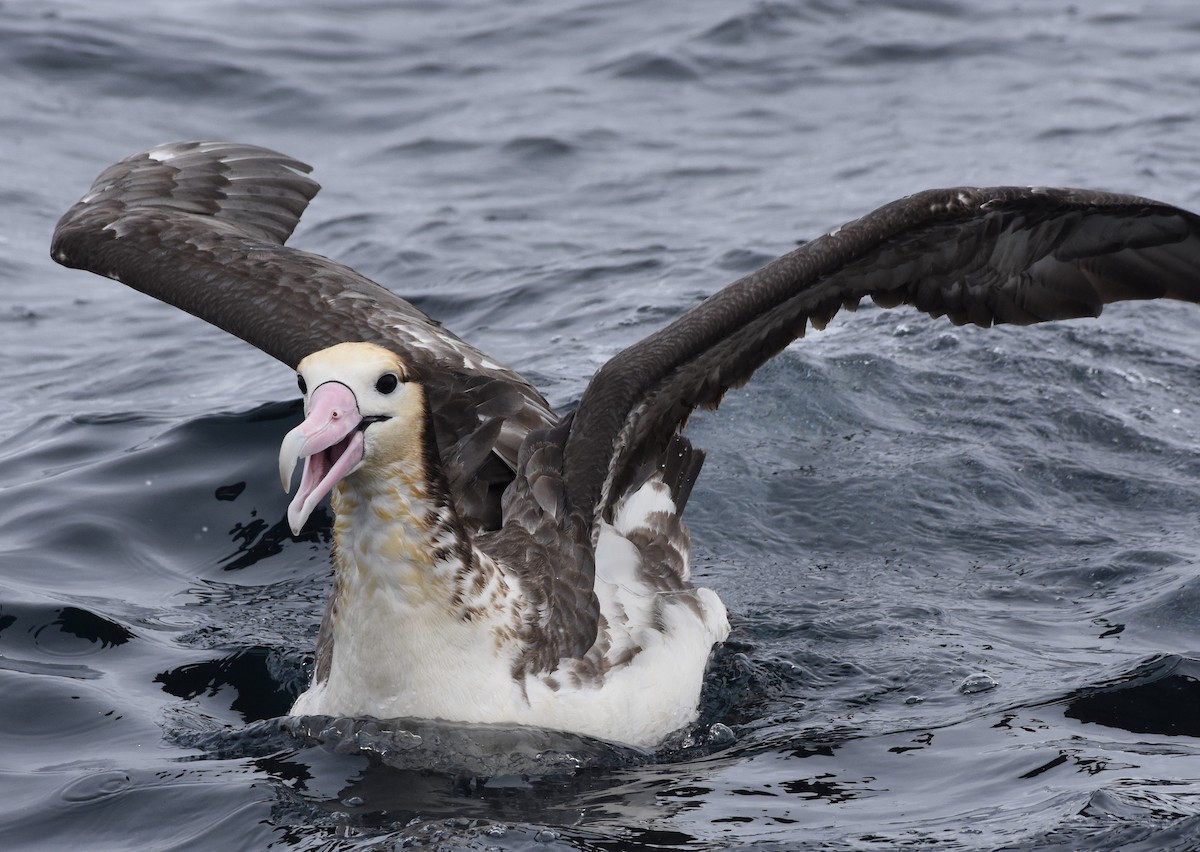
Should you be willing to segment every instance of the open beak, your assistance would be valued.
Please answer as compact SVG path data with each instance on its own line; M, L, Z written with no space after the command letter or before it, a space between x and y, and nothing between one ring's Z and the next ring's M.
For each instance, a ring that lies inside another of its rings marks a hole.
M338 382L326 382L315 389L309 397L306 419L284 437L280 450L279 467L284 493L289 492L295 465L302 458L305 462L300 485L288 509L288 519L292 532L297 535L319 502L333 487L362 461L364 449L363 431L359 428L363 420L353 393L347 386Z

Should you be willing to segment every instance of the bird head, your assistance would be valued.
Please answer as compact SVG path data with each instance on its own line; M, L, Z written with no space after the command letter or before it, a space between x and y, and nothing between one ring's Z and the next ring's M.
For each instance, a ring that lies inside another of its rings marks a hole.
M369 475L384 468L383 461L421 457L425 411L424 389L401 358L394 353L373 343L341 343L306 356L297 367L298 386L304 395L305 420L285 436L280 449L279 468L284 491L289 491L296 463L305 460L301 483L287 511L291 530L297 535L320 500L345 478Z

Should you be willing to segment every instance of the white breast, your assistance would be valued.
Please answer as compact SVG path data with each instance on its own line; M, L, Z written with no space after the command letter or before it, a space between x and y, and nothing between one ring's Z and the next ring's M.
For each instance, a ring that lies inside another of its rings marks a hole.
M416 717L472 722L515 723L573 732L647 748L694 720L706 665L713 644L726 638L729 628L724 606L711 590L688 588L686 601L648 587L640 576L640 553L627 536L658 513L675 511L662 484L651 481L619 510L614 524L602 526L598 545L596 590L608 631L607 659L613 663L602 677L574 678L572 660L563 660L556 671L514 679L513 673L523 648L514 630L525 609L518 578L482 553L475 556L494 572L485 594L470 602L474 616L464 619L462 606L452 604L456 562L433 563L427 550L395 541L403 525L360 522L355 513L375 513L368 503L338 506L337 601L332 658L327 681L312 686L296 702L291 713L388 718ZM419 541L418 531L409 529L410 538Z

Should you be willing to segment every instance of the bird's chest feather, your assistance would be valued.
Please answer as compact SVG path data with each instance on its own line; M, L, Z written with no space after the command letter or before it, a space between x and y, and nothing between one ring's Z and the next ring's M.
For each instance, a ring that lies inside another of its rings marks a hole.
M344 487L335 496L335 589L331 612L332 656L323 705L340 713L389 717L399 715L452 717L454 709L448 702L482 700L488 692L515 690L509 658L514 655L511 640L520 622L519 591L491 560L457 539L450 512L400 484L396 488L370 490Z

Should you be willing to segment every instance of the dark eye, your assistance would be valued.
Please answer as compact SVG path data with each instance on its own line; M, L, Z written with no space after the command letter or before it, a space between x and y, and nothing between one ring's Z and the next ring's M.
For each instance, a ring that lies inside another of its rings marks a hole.
M397 375L388 372L379 378L375 386L376 390L380 393L385 395L390 394L397 388L399 381Z
M298 387L301 393L307 395L307 386L305 380L303 376L298 374L297 377L297 381Z

